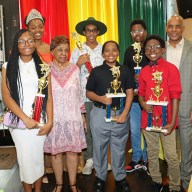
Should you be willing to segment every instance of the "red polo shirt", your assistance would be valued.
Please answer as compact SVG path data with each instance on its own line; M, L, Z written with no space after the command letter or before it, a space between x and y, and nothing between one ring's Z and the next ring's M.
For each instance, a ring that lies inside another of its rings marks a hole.
M149 65L143 68L142 68L139 79L139 90L138 88L139 95L144 97L145 101L148 101L152 97L155 102L157 99L153 93L153 90L150 88L154 88L156 84L155 83L153 79L153 75L152 74L157 71L162 73L162 82L160 86L163 90L161 95L159 98L159 101L168 101L167 114L167 123L171 123L172 107L171 99L175 98L180 100L181 92L182 92L181 88L180 75L179 70L172 64L166 61L162 58L161 58L157 61L157 65L149 66ZM154 106L153 116L155 117L156 116L160 117L159 122L158 122L160 127L162 124L162 107L160 106ZM144 130L147 126L148 122L148 114L143 109L142 111L142 119L141 126Z

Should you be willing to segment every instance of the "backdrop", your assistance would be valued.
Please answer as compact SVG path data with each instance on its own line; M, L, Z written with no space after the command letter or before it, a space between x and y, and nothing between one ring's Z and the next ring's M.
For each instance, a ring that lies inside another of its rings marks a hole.
M114 40L118 42L120 46L120 61L122 61L125 49L132 43L131 40L129 30L130 24L132 20L137 18L141 18L145 20L147 25L149 34L158 34L165 38L165 33L166 9L165 0L99 0L33 0L20 0L21 29L24 26L23 21L26 16L31 9L34 8L41 12L42 15L46 18L45 29L44 42L50 43L51 38L57 35L65 34L70 38L71 46L71 50L73 50L75 46L74 40L72 40L70 35L75 29L76 24L81 21L86 19L91 16L103 22L107 25L108 29L106 34L100 37L98 37L98 41L103 44L106 40ZM81 36L79 40L84 41L84 37Z

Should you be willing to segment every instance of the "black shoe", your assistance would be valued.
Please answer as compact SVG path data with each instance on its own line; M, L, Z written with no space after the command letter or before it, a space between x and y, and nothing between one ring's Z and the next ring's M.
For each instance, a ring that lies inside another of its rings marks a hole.
M163 190L163 185L155 182L153 184L153 192L162 192Z
M97 177L96 176L95 186L96 184L95 188L96 188L95 192L104 192L105 185L105 181L104 181L101 179Z
M119 181L115 181L116 184L116 188L119 190L117 191L126 192L131 192L129 185L126 179L125 178Z

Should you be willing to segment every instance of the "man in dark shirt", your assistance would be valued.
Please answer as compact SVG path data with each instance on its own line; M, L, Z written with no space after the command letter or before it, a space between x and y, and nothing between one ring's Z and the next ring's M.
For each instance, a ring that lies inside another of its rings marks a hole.
M125 150L129 132L127 124L128 122L128 115L131 105L133 98L133 80L130 71L126 66L120 65L116 60L119 55L119 46L116 42L112 41L108 41L104 43L102 50L102 54L105 60L103 65L97 67L93 69L88 79L86 88L87 92L87 97L94 102L94 106L90 114L90 124L93 140L93 151L94 167L96 171L96 192L103 192L107 173L108 146L110 145L111 152L112 168L118 190L125 192L130 192L129 186L126 180L126 174L124 166L125 162ZM117 93L122 93L123 91L126 95L125 104L124 108L122 112L119 110L120 102L120 98L107 98L106 93L113 93L114 91L111 85L111 82L114 82L114 65L118 72L118 68L120 72L118 80L118 86ZM115 112L111 111L112 115L116 114L116 122L106 122L104 118L106 115L106 105L111 105L111 109L116 106L117 110Z
M135 84L134 87L134 97L132 105L130 112L130 128L131 134L132 156L132 160L129 165L126 166L126 172L131 172L137 169L144 168L144 170L147 170L147 155L146 144L144 140L144 147L142 150L141 145L141 108L139 104L138 97L138 82L139 74L135 73L134 67L137 67L136 58L134 58L136 55L137 51L135 48L135 44L134 44L130 46L129 46L125 52L124 57L124 62L123 64L127 66L131 71L131 72L134 77ZM139 47L140 51L139 55L140 57L138 61L140 67L142 68L146 66L149 62L144 53L144 51L142 45L144 40L145 40L147 33L146 25L144 21L139 19L132 21L132 22L130 26L130 32L134 43L140 43Z

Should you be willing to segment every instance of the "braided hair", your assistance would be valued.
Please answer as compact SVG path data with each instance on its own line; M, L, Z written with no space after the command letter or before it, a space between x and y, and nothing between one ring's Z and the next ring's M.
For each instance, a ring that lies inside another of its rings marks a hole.
M16 33L13 39L11 52L8 61L6 71L6 83L8 88L10 92L10 94L13 99L20 107L21 109L23 106L23 91L20 73L19 64L19 59L20 53L18 47L18 41L21 35L26 32L30 33L33 38L33 34L28 30L26 29L22 29L17 32ZM41 68L39 64L43 63L42 62L36 50L35 50L32 55L33 58L35 63L36 71L39 79L42 75L41 72ZM45 113L46 108L46 104L48 93L48 88L46 88L43 90L43 94L45 94L45 97L43 105L43 110ZM18 123L18 121L19 119L13 113L12 115L12 121L16 118Z

